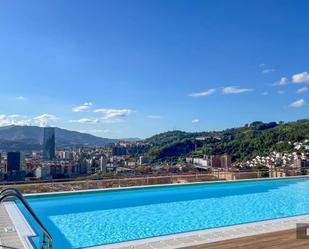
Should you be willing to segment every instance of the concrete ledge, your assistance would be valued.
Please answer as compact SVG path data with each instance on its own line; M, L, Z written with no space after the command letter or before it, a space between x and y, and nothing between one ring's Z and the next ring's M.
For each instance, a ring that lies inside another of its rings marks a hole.
M1 237L0 244L0 248L3 249L11 248L14 249L23 249L24 247L18 235L17 229L14 225L6 209L2 203L0 206L0 221L1 219L0 228L0 239Z

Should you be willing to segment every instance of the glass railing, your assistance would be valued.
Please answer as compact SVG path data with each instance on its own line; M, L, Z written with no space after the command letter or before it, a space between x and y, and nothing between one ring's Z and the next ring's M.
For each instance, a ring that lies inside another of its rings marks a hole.
M51 181L22 183L10 185L11 186L18 189L24 193L41 193L48 192L71 191L75 191L93 189L100 189L125 187L149 185L168 184L191 183L191 182L228 181L248 179L271 178L277 178L309 175L309 168L287 168L285 169L279 168L277 169L264 169L260 170L246 169L231 169L227 170L223 169L214 169L203 172L173 173L165 173L153 175L132 174L125 176L116 176L109 178L95 177L77 180L63 180Z

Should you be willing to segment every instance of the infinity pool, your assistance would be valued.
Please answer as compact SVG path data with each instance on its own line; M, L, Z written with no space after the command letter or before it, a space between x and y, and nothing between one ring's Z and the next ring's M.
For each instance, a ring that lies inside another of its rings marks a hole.
M77 194L61 194L36 196L27 198L31 206L51 233L53 237L55 249L65 249L80 248L139 239L191 231L232 225L278 218L300 215L309 213L309 179L305 178L291 179L255 181L240 182L199 184L144 188L109 191L100 191Z

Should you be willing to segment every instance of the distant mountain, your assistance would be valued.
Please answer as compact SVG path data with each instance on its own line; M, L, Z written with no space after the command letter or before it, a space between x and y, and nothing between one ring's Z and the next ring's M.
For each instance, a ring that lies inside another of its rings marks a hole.
M11 150L30 150L41 149L43 137L43 128L35 126L6 126L4 127L0 127L0 149ZM59 128L55 128L56 142L56 146L59 147L75 146L79 147L84 146L100 146L116 142L120 140L123 141L128 139L115 139L103 138L88 134ZM131 138L130 141L135 141L135 138Z
M141 139L137 137L134 137L130 138L123 138L117 140L119 141L134 142L141 141Z

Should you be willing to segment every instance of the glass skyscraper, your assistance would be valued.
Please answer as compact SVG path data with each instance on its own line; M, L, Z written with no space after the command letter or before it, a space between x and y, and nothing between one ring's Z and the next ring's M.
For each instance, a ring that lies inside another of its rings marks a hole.
M21 181L25 180L25 176L26 174L24 168L24 159L20 152L8 152L7 155L7 180L12 181Z
M15 171L20 171L21 169L21 156L20 152L8 152L7 155L7 170L8 172Z
M44 128L43 146L43 158L46 160L54 160L55 158L55 128L50 127L46 127L47 128Z

